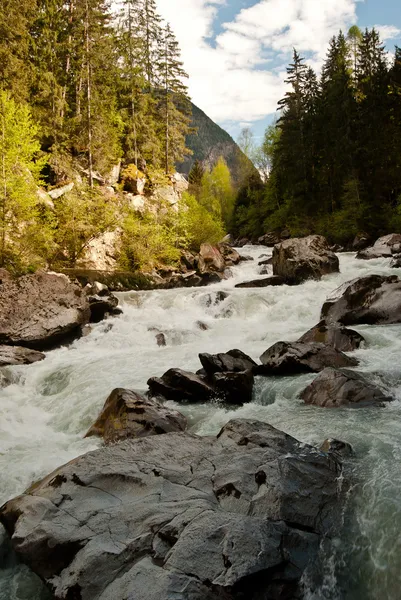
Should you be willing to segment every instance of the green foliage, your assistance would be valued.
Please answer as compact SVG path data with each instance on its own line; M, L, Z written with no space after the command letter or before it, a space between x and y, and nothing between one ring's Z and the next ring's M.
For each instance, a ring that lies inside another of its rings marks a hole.
M44 159L35 159L39 153L40 147L37 137L38 131L33 122L29 109L26 105L17 105L6 92L0 90L0 265L19 271L30 265L39 265L41 261L38 250L47 236L46 218L42 218L38 205L37 186L40 181L39 174L44 165Z
M176 232L169 227L167 222L160 220L151 213L147 213L142 216L130 211L124 220L123 227L121 251L119 262L122 269L132 271L141 270L146 272L165 265L178 263L180 256L180 252L176 243L177 237Z
M202 178L199 194L199 203L217 218L222 220L226 227L230 227L234 207L235 197L231 179L231 175L228 167L223 158L221 156L211 172L205 172Z
M221 220L217 217L212 215L205 207L200 204L192 194L184 193L182 198L179 216L178 230L181 234L181 238L184 242L183 246L195 252L199 250L200 245L203 243L217 244L225 235L225 231Z
M85 185L74 187L72 191L62 196L55 201L55 216L57 224L54 235L57 251L53 258L53 262L66 262L70 267L74 267L83 254L89 243L107 231L116 229L119 223L119 215L118 206L100 191Z

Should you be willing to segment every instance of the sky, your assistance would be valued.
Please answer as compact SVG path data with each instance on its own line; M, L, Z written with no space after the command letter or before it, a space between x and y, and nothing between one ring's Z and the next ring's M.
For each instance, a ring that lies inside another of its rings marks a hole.
M376 26L391 57L395 45L401 45L401 0L156 0L160 14L170 23L180 44L185 68L189 75L189 92L194 103L236 139L243 127L251 127L256 140L261 139L266 126L275 118L278 100L285 94L286 67L290 61L293 46L303 55L308 63L319 71L324 60L330 38L341 29L345 32L355 23L362 28Z

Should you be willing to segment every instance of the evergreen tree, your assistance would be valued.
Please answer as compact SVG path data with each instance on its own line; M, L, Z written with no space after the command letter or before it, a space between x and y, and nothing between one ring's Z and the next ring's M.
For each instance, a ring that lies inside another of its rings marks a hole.
M29 59L30 27L35 16L36 4L35 0L24 0L20 1L14 0L2 0L0 3L0 89L7 90L16 98L20 101L28 101L30 80L32 76Z
M190 103L187 88L183 80L188 77L180 57L179 45L168 23L164 32L164 48L160 64L160 79L162 83L162 95L159 111L163 120L162 137L164 144L164 168L167 175L177 162L181 162L188 151L185 145L185 138L190 129Z

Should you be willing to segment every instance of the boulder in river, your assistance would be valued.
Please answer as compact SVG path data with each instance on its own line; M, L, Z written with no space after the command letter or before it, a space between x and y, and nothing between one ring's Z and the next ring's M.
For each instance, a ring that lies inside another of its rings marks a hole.
M102 437L106 444L113 443L126 438L135 438L167 433L184 431L187 425L186 418L179 412L166 407L157 400L145 397L133 391L121 388L115 388L107 399L100 415L84 437L97 436Z
M13 365L20 365L31 364L43 360L46 356L41 352L24 347L14 346L0 345L0 367L8 366Z
M350 443L340 440L331 438L327 438L322 444L319 449L327 454L330 454L340 458L346 458L354 455L354 451L352 446Z
M34 274L25 275L15 279L3 273L1 277L0 290L0 344L17 345L40 350L51 348L80 335L81 326L86 324L90 318L90 311L88 299L83 289L78 285L70 281L67 276L54 273L38 272Z
M237 288L251 288L258 287L256 288L275 286L279 286L283 285L288 282L282 277L274 275L269 277L239 283L234 286Z
M333 292L332 297L325 302L322 308L321 317L329 324L338 322L344 325L369 324L392 324L401 322L401 280L396 276L389 276L371 275L366 277L358 278L346 283Z
M254 368L254 373L260 375L290 375L308 372L319 372L328 367L350 367L358 365L358 361L354 358L349 357L343 353L330 346L320 343L288 342L279 341L263 353L260 358L262 364Z
M293 238L276 245L273 250L273 274L286 280L287 283L295 285L303 282L308 279L320 279L323 275L336 272L339 272L339 262L338 258L329 248L327 241L323 236L316 235L312 235L304 238Z
M122 310L118 308L118 298L113 294L109 292L107 295L94 295L88 297L91 315L90 320L91 323L97 323L103 320L106 316L118 315L122 313Z
M254 381L254 376L251 370L245 370L247 371L235 372L215 372L211 379L216 392L217 397L229 404L242 405L252 401L252 397Z
M359 348L363 344L365 343L365 339L362 335L355 331L336 323L328 325L324 319L298 339L298 341L307 343L314 342L323 343L329 345L342 352L348 352Z
M215 391L212 386L196 374L175 368L170 369L159 378L155 377L150 378L147 383L149 387L149 392L151 396L161 396L167 400L195 402L204 402L209 400L214 397Z
M327 368L322 371L310 385L300 394L300 398L307 404L323 407L332 407L347 406L352 407L383 406L385 402L393 400L391 396L387 395L378 387L370 382L365 375L352 371Z
M276 232L268 232L258 238L258 244L263 245L269 247L273 247L277 244L281 242L283 238Z
M225 261L225 265L228 266L237 265L241 261L241 257L239 253L231 246L227 243L219 243L218 248Z
M32 486L22 495L7 502L0 510L0 519L10 537L13 548L21 560L46 582L56 599L111 600L133 599L164 600L170 598L198 600L282 600L302 597L302 576L311 577L322 537L334 534L341 510L337 480L342 467L338 461L264 423L245 420L229 421L216 438L177 433L127 440L90 452L71 461Z
M201 275L208 273L223 273L225 269L225 261L223 256L218 248L209 244L202 244L200 248L198 264L198 269Z
M389 234L382 237L377 240L372 247L370 247L360 250L356 256L356 258L361 259L370 259L386 257L390 257L394 254L401 252L401 234Z
M273 261L273 258L271 257L268 258L258 262L258 265L260 266L264 265L262 266L272 265Z
M218 372L239 372L251 369L256 366L256 362L250 357L238 349L228 351L227 353L219 353L215 355L204 353L199 354L199 358L203 368L208 375L212 375Z

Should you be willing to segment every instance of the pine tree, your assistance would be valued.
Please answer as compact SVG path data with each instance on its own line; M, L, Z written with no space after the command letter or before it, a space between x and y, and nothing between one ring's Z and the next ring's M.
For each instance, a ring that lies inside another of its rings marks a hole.
M21 101L27 101L29 94L29 87L32 73L31 72L29 60L29 37L30 27L35 15L36 5L36 1L24 0L20 1L14 0L2 0L0 3L0 89L6 90L10 91L13 96Z
M181 161L188 152L185 145L185 138L190 129L190 103L187 88L183 80L188 77L183 67L183 63L180 59L180 51L178 43L168 23L164 31L164 48L160 63L160 79L162 83L162 98L160 104L160 111L163 121L162 136L164 143L164 168L167 175L176 163Z

